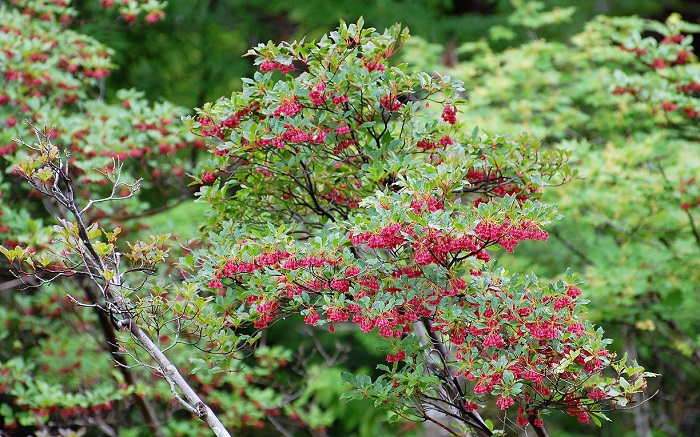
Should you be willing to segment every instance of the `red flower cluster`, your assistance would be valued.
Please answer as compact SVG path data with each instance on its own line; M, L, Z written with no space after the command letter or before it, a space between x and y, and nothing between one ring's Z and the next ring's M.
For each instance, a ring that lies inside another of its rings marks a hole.
M410 207L414 213L419 214L426 209L429 212L433 212L444 209L444 203L442 200L438 200L431 196L430 196L425 199L418 199L414 200L410 203Z
M391 112L395 112L399 110L403 105L395 96L390 94L385 94L380 99L380 105L384 108Z
M498 407L502 410L505 410L514 404L514 399L510 397L505 397L501 394L500 394L496 403Z
M515 183L510 183L502 176L493 173L489 170L484 170L475 168L471 168L468 172L466 178L473 186L474 192L485 193L474 201L475 206L481 203L488 203L490 199L488 196L504 197L508 195L514 195L518 201L525 202L534 193L539 192L539 188L532 186L520 186Z
M676 111L678 109L678 105L670 101L666 100L661 102L661 105L664 110L668 112Z
M274 111L273 116L275 117L279 117L282 115L290 116L290 117L295 115L303 109L303 106L300 104L297 96L287 96L281 100L278 108Z
M309 93L309 97L314 105L323 105L326 101L329 95L329 94L325 93L326 85L324 82L320 81L318 84L311 88Z
M620 95L629 94L633 96L637 95L637 90L633 87L629 86L627 87L617 86L612 92L613 95Z
M695 82L691 82L689 83L684 85L680 85L676 88L681 92L686 93L684 94L700 93L700 83Z
M282 64L278 62L270 60L264 60L260 65L260 70L263 72L268 72L274 70L278 70L284 74L286 74L293 70L294 68L292 64Z
M403 350L399 350L396 354L393 355L389 354L386 358L387 362L397 362L405 359L406 355L404 351Z
M441 116L444 121L450 124L454 125L457 121L456 117L457 111L456 107L452 105L446 105L444 108Z
M677 44L681 44L684 40L685 39L684 35L681 34L677 34L670 37L666 37L662 39L661 44L668 45Z
M646 55L649 52L645 49L634 47L631 48L623 46L620 49L626 52L634 53L635 55L640 56Z
M343 95L335 96L332 99L332 103L335 105L339 105L348 101L349 98L347 94L341 94Z
M608 397L604 392L597 388L594 388L589 392L588 397L595 400L600 400L605 399Z
M661 58L656 58L648 65L651 67L655 69L660 70L665 69L667 66L666 62Z
M362 63L369 72L378 71L383 72L385 71L385 67L383 63L382 64L380 60L367 60Z
M700 195L696 194L695 195L689 194L697 190L690 190L692 186L692 188L696 188L696 178L690 178L686 180L681 180L679 190L679 194L681 195L681 199L680 208L684 211L689 211L696 206L700 206Z
M425 151L432 150L441 147L445 147L454 144L454 141L448 136L442 136L437 142L426 139L423 139L417 142L416 146L421 149Z
M672 65L683 65L688 63L692 55L691 51L680 48L675 54L675 59L666 59L659 57L655 58L647 64L653 69L660 70L667 68L669 64ZM678 34L662 39L661 44L666 45L674 45L681 44L685 38L682 34ZM627 52L633 53L639 57L647 56L648 52L646 49L634 48L629 48L624 46L620 48Z
M237 128L243 118L247 116L257 108L257 105L251 105L238 110L233 114L229 116L219 123L215 124L211 118L207 117L200 117L198 121L202 127L201 134L208 137L214 137L223 140L226 136L226 131Z
M316 325L320 319L320 317L317 312L313 309L309 309L309 313L304 317L304 322L308 325L312 326L316 326Z
M216 179L216 175L212 172L205 172L202 177L202 183L206 185L212 184Z
M340 135L342 135L350 133L350 128L347 124L343 123L341 124L340 124L336 127L335 132Z
M381 229L379 233L374 234L370 232L359 234L349 236L351 241L354 245L365 243L371 248L377 249L379 248L394 249L405 242L405 238L402 234L403 231L401 225L394 223ZM410 230L406 230L407 233Z
M313 144L317 145L324 144L328 132L325 128L319 127L312 131L306 131L301 128L292 126L291 124L285 124L285 132L273 138L260 138L255 144L256 147L265 147L271 145L282 150L285 146L285 144Z
M344 205L350 208L357 208L359 205L360 198L355 196L350 198L340 190L347 189L347 184L339 184L337 189L332 187L327 194L322 195L322 197L332 203L340 205Z
M527 239L545 241L548 239L548 234L531 221L524 220L516 224L507 221L499 225L494 224L484 221L478 223L474 229L475 234L483 241L497 243L511 253L514 251L514 247L518 245L520 241L529 240Z

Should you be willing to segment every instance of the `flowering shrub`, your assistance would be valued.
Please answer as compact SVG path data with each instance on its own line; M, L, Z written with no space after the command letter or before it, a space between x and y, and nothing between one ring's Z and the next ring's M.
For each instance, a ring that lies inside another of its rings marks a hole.
M463 85L450 77L408 72L390 61L409 35L397 25L381 34L358 23L342 26L316 43L262 44L249 52L261 70L230 98L207 104L185 122L204 142L179 134L170 119L174 108L164 105L149 108L136 92L122 91L120 106L82 101L109 71L109 58L97 43L66 31L63 50L26 58L15 58L13 46L26 44L21 32L34 32L35 40L58 28L54 19L39 24L12 9L0 10L18 23L2 30L7 36L4 109L5 123L19 138L36 137L4 153L16 177L22 177L45 199L57 221L50 242L44 227L30 249L21 241L6 241L0 249L13 268L39 281L69 278L85 295L49 300L46 311L58 306L58 315L82 305L95 310L88 322L101 325L111 356L126 369L125 352L170 386L148 392L157 400L169 395L219 435L229 435L222 423L259 428L282 414L301 427L320 430L329 422L310 406L255 383L269 382L286 366L292 354L279 348L258 347L252 356L261 367L248 368L242 346L261 340L261 331L293 314L311 326L327 326L330 332L355 325L382 338L387 364L379 365L380 376L344 374L345 398L370 400L391 412L393 419L434 422L456 436L472 428L479 436L500 433L480 414L494 406L521 427L532 426L538 435L546 435L543 418L551 410L566 411L582 422L599 421L604 411L625 406L646 387L647 371L610 352L600 330L582 318L581 280L570 271L561 281L541 285L534 275L511 274L490 259L499 251L514 252L521 242L548 239L547 226L558 217L553 205L541 202L542 189L571 181L576 175L567 165L570 152L546 147L529 136L512 137L465 129L460 119ZM182 149L189 145L210 151L195 177L201 203L208 205L198 249L187 247L177 273L188 278L184 284L153 283L148 276L158 274L170 251L166 235L124 241L118 224L145 212L136 203L142 194L160 190L170 173L177 179L185 170ZM133 396L152 430L162 432L132 373L123 369L118 392L96 382L85 396L41 397L47 385L29 379L30 366L11 360L0 368L14 383L1 388L22 411L0 407L6 426L44 426L51 418L76 427L82 415L108 430L113 408ZM68 85L52 88L55 79L34 76L32 68L41 66ZM144 173L154 182L148 191L130 179ZM15 109L25 110L33 127L19 124ZM191 362L163 355L174 348ZM114 207L133 203L136 213ZM142 347L155 365L139 357ZM71 57L71 46L87 50ZM40 335L59 323L46 323ZM54 104L66 112L51 112ZM195 374L187 380L183 368Z
M578 277L571 273L562 281L541 286L535 276L513 275L489 261L499 247L510 252L523 240L547 240L546 225L557 216L553 206L539 201L542 188L572 180L565 151L545 148L530 137L511 138L474 131L467 136L457 118L462 86L451 78L406 72L404 66L391 66L389 60L408 36L398 26L379 34L359 23L342 26L315 44L299 42L260 45L249 52L262 71L246 81L242 92L203 107L188 123L193 132L208 138L212 157L203 165L201 199L210 204L207 238L213 245L198 254L196 284L215 293L221 330L210 333L212 344L231 343L229 327L252 323L259 329L296 312L311 326L327 324L332 333L338 324L351 323L386 338L387 362L379 379L346 374L346 381L356 389L348 398L367 397L405 419L437 421L427 410L433 409L458 419L443 425L456 436L467 426L486 436L493 433L476 411L492 396L501 410L513 409L517 424L543 430L543 414L552 409L563 410L583 421L598 420L601 411L624 405L647 385L641 368L616 361L600 331L578 317L582 309ZM613 366L618 376L605 377L602 370Z

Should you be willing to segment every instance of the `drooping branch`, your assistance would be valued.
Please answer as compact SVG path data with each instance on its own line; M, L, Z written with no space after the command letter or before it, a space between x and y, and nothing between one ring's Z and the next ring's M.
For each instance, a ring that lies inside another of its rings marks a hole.
M89 236L88 228L83 217L89 206L81 209L77 205L72 181L68 174L67 158L62 159L56 148L52 145L48 136L35 129L39 143L38 147L27 146L40 153L41 158L38 162L51 171L54 182L48 190L31 174L25 175L25 179L43 195L53 198L66 208L72 217L56 217L64 229L75 231L78 242L73 248L80 257L87 271L78 273L87 273L96 286L100 288L105 299L117 309L122 318L116 324L117 328L128 330L138 343L156 363L164 378L182 393L182 398L174 392L176 399L186 408L207 423L217 437L230 437L229 433L212 410L204 403L178 370L134 319L133 311L121 292L124 273L119 272L120 254L115 253L112 259L109 255L101 256ZM105 323L111 327L112 321L104 312L100 311L100 324ZM116 337L113 330L106 330L105 335L111 338L110 345L116 347ZM138 188L138 184L128 186L132 190L130 195L117 197L117 199L128 198ZM97 303L97 296L88 297L93 303ZM114 195L100 201L115 200ZM107 273L108 266L113 270L108 278ZM147 412L155 418L154 411ZM114 184L120 184L116 178ZM93 307L100 310L99 305Z
M84 291L88 299L93 306L95 313L98 318L105 345L113 360L117 363L117 367L128 385L134 387L136 386L136 378L117 345L118 341L114 327L107 313L97 306L99 294L94 289L94 284L84 279L80 281L74 278L74 282ZM154 407L150 401L142 395L135 392L134 398L145 419L150 431L157 437L163 437L164 435Z

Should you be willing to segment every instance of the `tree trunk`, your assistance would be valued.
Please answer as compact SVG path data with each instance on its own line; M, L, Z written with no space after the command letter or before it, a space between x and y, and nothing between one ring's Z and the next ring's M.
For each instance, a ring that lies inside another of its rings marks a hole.
M641 394L635 395L635 399L638 403L636 407L631 409L633 415L636 434L639 437L652 437L650 422L651 411L648 403L644 402ZM625 325L622 329L622 335L624 343L624 348L628 353L628 357L632 360L638 360L638 354L636 344L636 328L632 325Z
M197 416L207 424L217 437L232 437L210 407L206 405L176 367L165 355L144 330L134 320L126 302L120 291L122 284L121 275L117 274L108 284L106 294L111 295L118 308L123 311L124 319L120 320L120 328L128 329L131 334L157 364L164 378L170 386L173 397L186 409ZM94 254L94 248L90 245L90 252ZM178 394L177 389L182 393L183 397ZM96 257L98 265L101 260ZM87 240L86 245L91 243Z
M116 333L111 321L106 313L97 307L93 307L98 318L100 326L105 342L105 347L110 354L113 360L117 363L117 367L122 374L126 383L130 386L136 387L136 380L130 368L123 355L118 349ZM164 435L154 407L150 401L141 394L134 393L133 397L140 410L151 433L156 437L164 437ZM90 303L94 304L98 303L98 294L94 289L94 284L85 279L81 282L76 280L77 285L84 291Z
M537 414L533 414L528 417L528 420L533 429L538 437L549 437L548 433L544 427L545 426L539 426L535 424L535 420L537 419Z
M207 423L217 437L231 437L231 435L220 421L214 412L200 399L198 395L180 373L176 367L168 359L146 333L135 323L131 323L130 331L140 344L145 349L158 365L165 379L171 385L172 393L180 403ZM181 391L185 399L180 398L175 390L175 386Z
M428 318L424 318L419 322L413 325L417 335L424 338L432 344L433 348L441 357L443 363L449 362L449 352L442 341L435 332L432 331L432 323ZM461 421L471 426L475 436L482 437L489 437L493 435L477 411L467 411L463 409L459 410L455 408L454 412L456 416L460 417ZM447 376L442 384L445 390L450 393L450 399L461 399L464 394L458 379L454 375L453 369L445 363L444 370ZM456 418L445 417L448 421L452 421Z

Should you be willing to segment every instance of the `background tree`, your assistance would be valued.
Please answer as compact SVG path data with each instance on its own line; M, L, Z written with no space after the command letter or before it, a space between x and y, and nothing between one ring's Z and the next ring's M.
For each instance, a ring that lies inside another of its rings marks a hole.
M457 59L455 48L462 43L493 35L492 45L498 52L528 39L527 32L511 32L509 18L513 11L512 2L504 0L457 1L445 0L389 0L364 4L349 0L331 2L282 0L274 2L253 2L245 0L198 0L193 2L177 1L169 3L166 17L149 26L105 20L104 11L95 0L73 1L81 14L81 30L115 50L114 59L119 67L107 79L109 95L118 89L138 86L152 100L166 98L179 105L191 108L241 88L241 78L250 76L256 71L249 58L239 57L250 47L262 42L301 39L316 39L336 27L339 19L354 23L361 15L376 28L387 28L398 22L411 29L411 33L441 46L441 61L453 66ZM584 24L599 14L615 16L637 14L662 20L675 10L691 21L700 14L696 3L670 0L639 1L609 0L582 0L575 3L572 20L564 25L555 23L539 30L539 35L555 41L564 41L582 30ZM528 4L542 4L544 8L565 10L573 4L556 0L548 0L541 2L524 2ZM501 38L502 33L513 35L513 40Z

